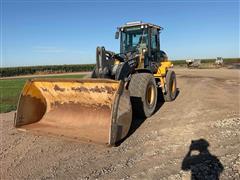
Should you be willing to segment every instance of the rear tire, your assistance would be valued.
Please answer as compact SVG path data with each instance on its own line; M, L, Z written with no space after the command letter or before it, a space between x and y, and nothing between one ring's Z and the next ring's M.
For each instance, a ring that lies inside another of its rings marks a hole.
M176 97L177 93L177 88L176 75L174 71L168 70L166 76L166 94L164 94L164 100L167 102L173 101Z
M91 78L97 78L96 71L96 67L95 67L92 72L91 74Z
M154 112L156 107L157 101L157 88L155 80L152 74L146 73L138 73L132 75L129 85L130 97L132 105L133 112L135 116L142 117L150 117Z

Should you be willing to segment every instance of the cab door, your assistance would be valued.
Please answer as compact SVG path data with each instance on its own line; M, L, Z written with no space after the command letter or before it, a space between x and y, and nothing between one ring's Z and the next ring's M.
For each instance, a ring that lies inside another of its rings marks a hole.
M150 52L149 65L152 72L156 72L159 66L160 62L160 51L159 34L159 30L158 30L155 28L151 28L150 43Z

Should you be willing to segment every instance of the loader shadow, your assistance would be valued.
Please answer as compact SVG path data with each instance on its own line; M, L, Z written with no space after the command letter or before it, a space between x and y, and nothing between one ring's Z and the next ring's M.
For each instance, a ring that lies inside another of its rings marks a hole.
M147 118L139 117L138 116L136 112L134 113L133 114L132 121L129 132L128 132L127 136L115 144L117 146L121 145L122 141L123 142L135 132L142 124ZM165 103L162 91L161 89L158 89L158 96L156 108L154 112L154 115L157 111L161 110L160 109L163 105ZM177 89L177 94L176 99L179 94L179 89ZM136 99L135 97L134 101L139 100L137 101L141 101L140 97L139 99ZM131 100L132 102L132 99Z
M182 162L182 170L187 171L191 171L191 178L192 180L199 179L204 179L219 180L220 175L224 169L224 168L220 161L216 156L211 154L208 149L209 145L209 143L204 139L197 139L199 140L194 140L192 141L188 151ZM193 156L192 152L193 153L195 154Z

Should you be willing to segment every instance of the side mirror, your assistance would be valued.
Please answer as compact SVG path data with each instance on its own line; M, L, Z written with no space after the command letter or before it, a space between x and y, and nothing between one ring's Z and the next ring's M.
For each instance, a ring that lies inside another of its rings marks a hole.
M115 39L119 39L119 31L116 31L115 35Z

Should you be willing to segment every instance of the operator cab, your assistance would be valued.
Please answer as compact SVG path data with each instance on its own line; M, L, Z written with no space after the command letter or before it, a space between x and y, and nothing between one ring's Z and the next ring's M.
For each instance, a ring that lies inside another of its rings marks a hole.
M148 23L144 23L140 21L135 21L137 22L131 22L127 23L121 27L119 27L116 33L115 38L118 39L120 34L120 52L121 54L132 53L136 52L140 54L143 53L144 57L144 68L152 67L153 66L149 64L151 63L158 63L162 61L166 61L167 59L167 54L160 50L160 35L159 37L160 32L163 28L159 26L152 24Z

